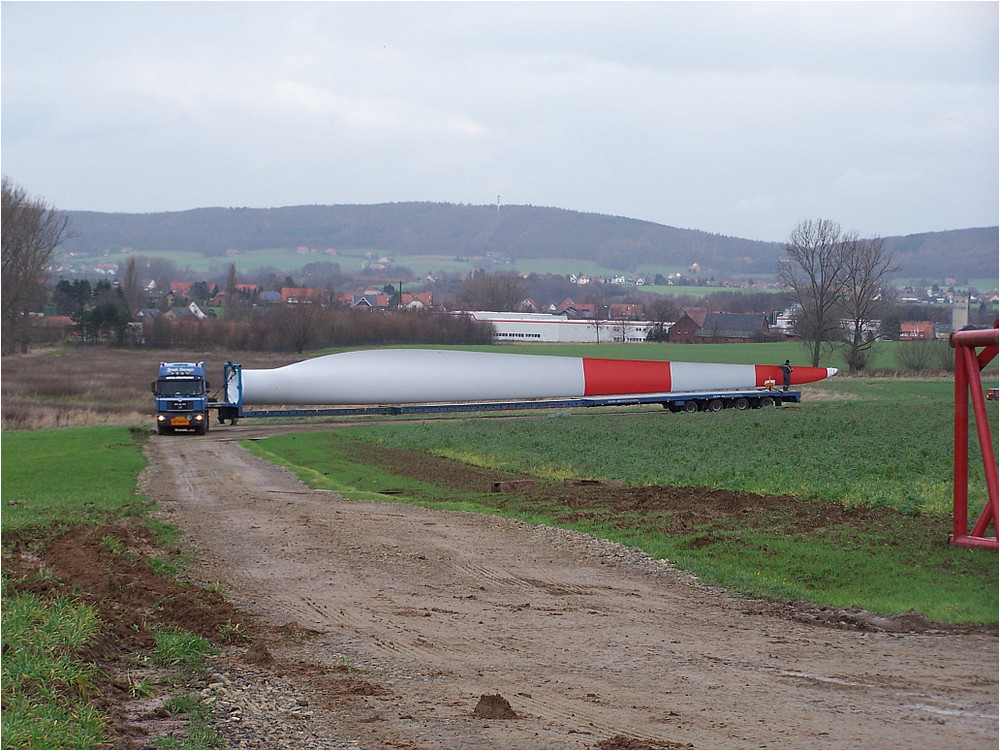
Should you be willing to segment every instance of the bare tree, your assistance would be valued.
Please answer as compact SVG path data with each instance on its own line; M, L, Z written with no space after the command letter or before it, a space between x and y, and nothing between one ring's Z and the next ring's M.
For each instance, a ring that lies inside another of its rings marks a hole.
M675 322L679 316L679 311L677 306L673 300L667 297L658 296L650 303L646 306L647 314L650 320L657 324L663 325Z
M225 302L224 319L228 321L239 320L243 317L243 307L238 284L237 269L235 263L231 263L228 270L225 287Z
M844 355L851 372L859 372L864 369L875 340L874 324L884 304L884 283L887 275L898 270L892 253L885 248L884 240L878 237L871 239L859 239L857 232L851 232L843 237L843 269L841 279L840 307L842 316L850 325L846 338Z
M671 298L658 296L646 305L648 318L655 324L647 334L647 341L655 341L666 342L668 338L668 323L672 324L677 320L679 313L677 306Z
M307 348L314 345L319 339L326 326L329 311L319 294L314 294L295 303L285 303L275 316L275 323L282 343L300 354Z
M45 282L49 261L56 247L68 236L68 219L61 216L41 198L31 198L23 188L12 183L6 175L2 177L2 287L0 293L2 300L2 321L0 325L0 349L4 355L16 351L27 352L29 336L29 314L40 309L45 299Z
M464 282L458 292L458 300L463 307L468 310L513 311L526 295L528 283L516 273L498 273L479 273Z
M800 310L795 325L796 331L810 347L812 366L818 366L823 345L838 340L841 335L839 324L839 303L844 265L845 244L842 240L840 225L830 220L803 220L791 233L785 245L787 257L779 268L778 275L779 282L789 289Z
M123 297L128 309L130 319L134 318L141 307L143 292L141 280L138 270L135 256L131 256L127 259L121 287Z
M615 341L619 340L623 343L627 343L629 330L632 326L632 320L625 312L619 312L613 317L612 321L613 331L616 332L613 337Z

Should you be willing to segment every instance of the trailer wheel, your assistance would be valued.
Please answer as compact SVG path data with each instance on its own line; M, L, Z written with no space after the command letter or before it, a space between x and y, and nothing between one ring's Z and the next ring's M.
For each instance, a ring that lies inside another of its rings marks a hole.
M708 410L711 412L717 412L722 410L724 405L721 399L712 399L708 404Z
M766 396L761 399L761 407L769 407L774 406L775 402L773 398L768 396Z
M688 413L696 413L699 409L698 403L694 401L687 401L684 405L683 410Z
M749 399L741 397L741 398L736 399L733 405L735 409L742 411L749 409L750 405Z

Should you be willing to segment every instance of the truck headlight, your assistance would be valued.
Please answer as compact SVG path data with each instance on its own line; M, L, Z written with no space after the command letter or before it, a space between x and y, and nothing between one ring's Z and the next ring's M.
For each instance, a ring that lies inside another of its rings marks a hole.
M202 414L199 414L195 415L194 419L197 423L204 420L204 415Z
M166 420L166 416L162 414L158 414L156 418L158 422L165 422Z

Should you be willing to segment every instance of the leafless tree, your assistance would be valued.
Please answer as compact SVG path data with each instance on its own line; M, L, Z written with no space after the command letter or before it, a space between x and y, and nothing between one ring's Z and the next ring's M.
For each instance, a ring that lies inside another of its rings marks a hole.
M664 326L668 323L672 323L676 321L679 316L679 311L677 305L670 298L659 296L646 306L647 313L650 320L657 324Z
M647 333L647 341L667 342L668 338L668 324L676 323L679 313L677 306L671 298L658 296L646 304L647 317L655 324Z
M237 269L235 263L231 263L228 270L225 286L225 302L224 319L227 321L242 320L243 316L243 306L238 285Z
M327 326L329 311L319 293L312 296L303 298L296 303L287 303L276 313L275 323L282 342L300 354L307 348L315 344Z
M620 312L615 315L612 320L613 331L615 332L613 337L615 341L619 340L623 343L627 343L628 339L628 332L632 325L632 320L625 312Z
M61 216L41 198L31 198L21 186L13 184L7 176L2 177L2 288L0 292L2 299L2 321L0 333L0 349L5 355L16 351L27 352L29 337L29 314L39 310L45 299L44 284L50 259L56 247L68 236L68 218Z
M791 293L800 310L795 325L796 331L810 347L812 366L818 366L823 345L840 339L839 314L839 300L845 263L844 255L846 247L842 237L840 225L830 220L803 220L791 233L785 245L786 257L779 268L778 279Z
M143 292L141 280L137 266L137 262L135 256L130 256L127 260L121 286L122 294L125 302L127 306L130 319L135 317L136 314L142 306L141 303L143 296Z
M458 292L458 301L467 310L513 311L526 296L528 285L526 281L516 273L479 273L464 282Z
M892 253L885 248L884 240L878 237L870 239L860 239L857 232L851 232L843 237L843 269L841 279L839 303L842 318L849 323L844 350L844 355L851 372L859 372L864 369L875 340L873 324L878 319L885 302L884 284L887 275L898 270Z

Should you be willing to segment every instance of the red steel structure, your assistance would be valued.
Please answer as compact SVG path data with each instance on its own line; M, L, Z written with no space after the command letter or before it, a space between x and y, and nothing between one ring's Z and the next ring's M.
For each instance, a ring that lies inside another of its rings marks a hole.
M953 531L949 538L952 545L998 551L997 529L1000 516L998 512L998 468L988 421L985 396L980 374L982 369L997 356L999 331L995 322L993 329L958 331L951 336L951 343L955 350L956 359L955 378L954 492ZM969 403L970 394L978 434L988 493L988 502L970 530L968 522ZM994 537L986 537L985 532L992 522ZM977 353L976 347L983 348Z

